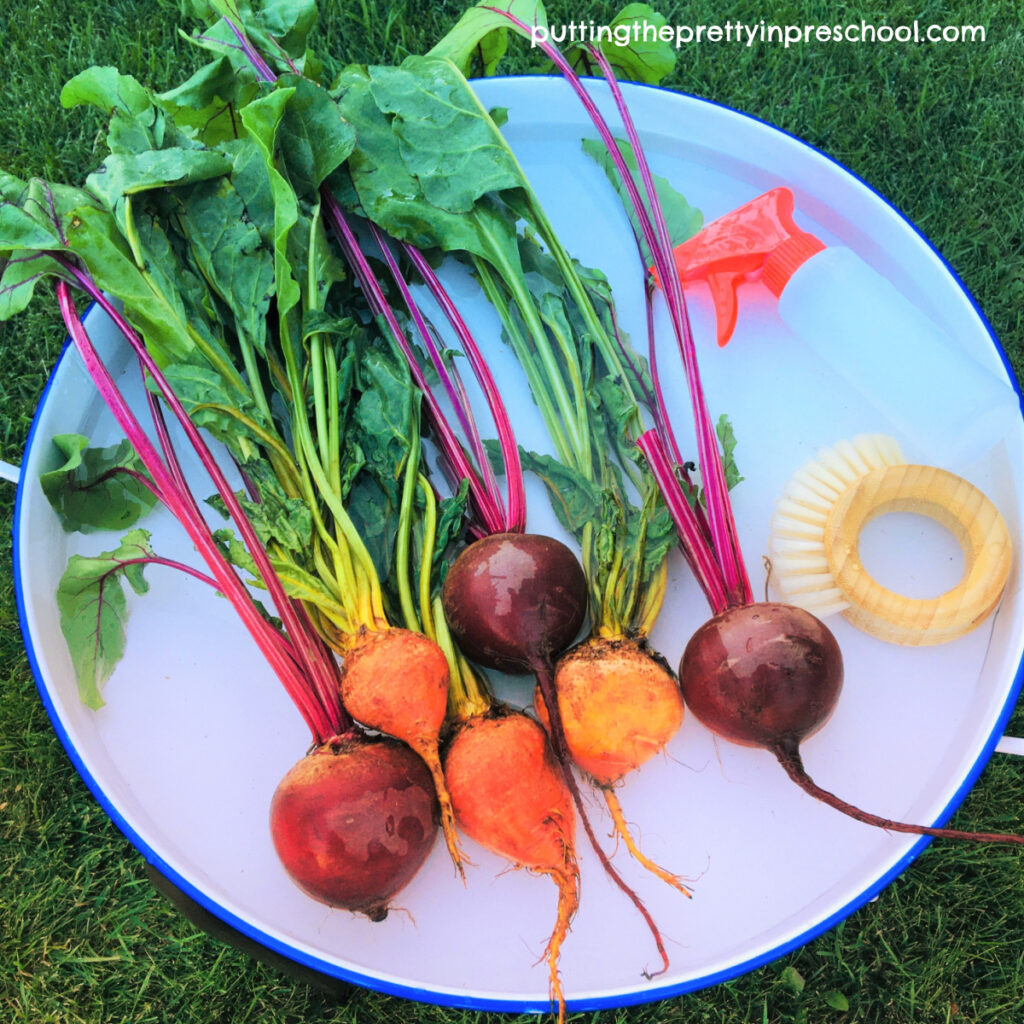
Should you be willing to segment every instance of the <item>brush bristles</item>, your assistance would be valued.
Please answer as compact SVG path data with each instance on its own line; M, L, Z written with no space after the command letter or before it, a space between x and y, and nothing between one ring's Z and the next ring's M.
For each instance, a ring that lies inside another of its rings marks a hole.
M885 466L903 464L905 460L896 439L884 434L862 434L819 451L815 457L794 473L777 501L772 522L771 549L771 581L781 599L823 617L844 611L850 605L837 586L829 569L825 548L825 530L831 511L844 492L866 473Z

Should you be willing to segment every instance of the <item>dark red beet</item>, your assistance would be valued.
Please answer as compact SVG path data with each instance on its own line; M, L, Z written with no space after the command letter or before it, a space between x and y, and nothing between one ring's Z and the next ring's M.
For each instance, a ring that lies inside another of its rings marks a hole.
M741 744L761 746L773 752L790 778L807 793L858 821L894 832L973 841L1023 845L1024 837L1012 834L971 832L899 822L866 812L819 786L805 771L799 749L801 741L822 726L832 713L842 687L843 669L839 646L826 626L810 613L790 605L766 602L731 608L719 614L700 627L686 646L680 668L680 682L685 703L701 721L717 734Z
M503 533L485 536L465 549L449 570L442 591L443 608L450 628L465 655L482 665L502 671L520 673L536 669L537 659L552 660L571 644L582 627L587 609L587 582L576 555L563 543L542 535Z
M831 631L811 613L787 604L757 603L726 610L701 626L688 643L680 667L680 683L686 706L715 733L739 743L773 748L782 740L798 742L818 729L832 713L843 685L843 664L839 647Z
M422 759L405 745L386 738L344 737L317 748L291 768L274 792L269 819L275 848L289 875L307 894L324 903L363 914L376 922L386 917L389 900L411 880L427 856L437 835L439 814L432 778Z

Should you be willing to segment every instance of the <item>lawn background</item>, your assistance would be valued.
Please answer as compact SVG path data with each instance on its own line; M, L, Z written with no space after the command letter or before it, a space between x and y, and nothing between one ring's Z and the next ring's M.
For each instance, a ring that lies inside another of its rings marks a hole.
M881 24L977 24L988 31L985 43L918 46L907 44L709 45L684 48L668 85L756 115L823 149L883 194L924 232L973 293L1020 373L1024 366L1024 16L1018 0L987 0L971 5L902 0L891 3L737 2L723 3L656 4L672 23ZM263 965L196 929L152 889L141 858L104 815L73 770L49 725L22 649L9 567L13 488L0 483L3 568L0 572L0 1020L29 1024L76 1022L107 1024L270 1022L284 1024L371 1021L462 1022L516 1018L423 1006L356 989L327 994ZM880 898L810 945L741 979L704 992L647 1006L577 1016L603 1024L626 1022L793 1024L986 1022L1016 1024L1024 1019L1024 857L1014 851L934 844ZM99 118L61 110L57 97L64 80L93 63L113 64L160 89L177 80L197 56L176 35L179 13L176 0L81 2L77 0L7 0L0 9L0 169L78 183L95 163ZM323 16L314 48L338 60L395 61L427 47L458 18L464 3L366 0L322 0ZM64 337L58 318L41 307L0 328L0 458L18 463L34 408ZM955 819L958 827L1021 828L1024 821L1024 762L997 755ZM612 5L552 3L550 21L611 18ZM534 56L521 49L506 70L526 70ZM1024 733L1024 714L1017 710L1010 732Z

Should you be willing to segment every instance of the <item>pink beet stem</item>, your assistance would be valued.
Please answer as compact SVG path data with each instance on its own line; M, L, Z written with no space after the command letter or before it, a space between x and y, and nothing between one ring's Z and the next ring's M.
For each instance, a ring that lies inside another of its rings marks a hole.
M173 473L162 460L96 352L78 315L67 282L59 281L57 285L58 302L68 330L100 394L152 477L161 498L186 530L212 572L220 590L231 602L262 652L286 688L316 739L321 740L340 731L345 723L338 703L338 715L333 715L312 697L309 687L309 675L303 670L301 654L261 617L246 589L219 550L206 523L198 513L194 500L181 494ZM169 388L133 330L86 274L72 267L76 278L108 313L131 344L148 372L156 371L155 380L169 393ZM196 431L196 447L202 459L204 452L212 464L212 457ZM191 428L191 423L179 402L175 413Z

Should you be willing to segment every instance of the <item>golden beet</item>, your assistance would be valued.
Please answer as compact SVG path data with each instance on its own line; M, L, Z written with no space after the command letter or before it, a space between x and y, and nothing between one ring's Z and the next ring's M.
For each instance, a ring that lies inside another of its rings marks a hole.
M630 639L592 638L559 659L555 680L566 743L574 762L601 786L610 786L660 752L680 728L685 710L677 680L669 668L644 647ZM534 705L542 721L546 720L541 698L535 693Z

